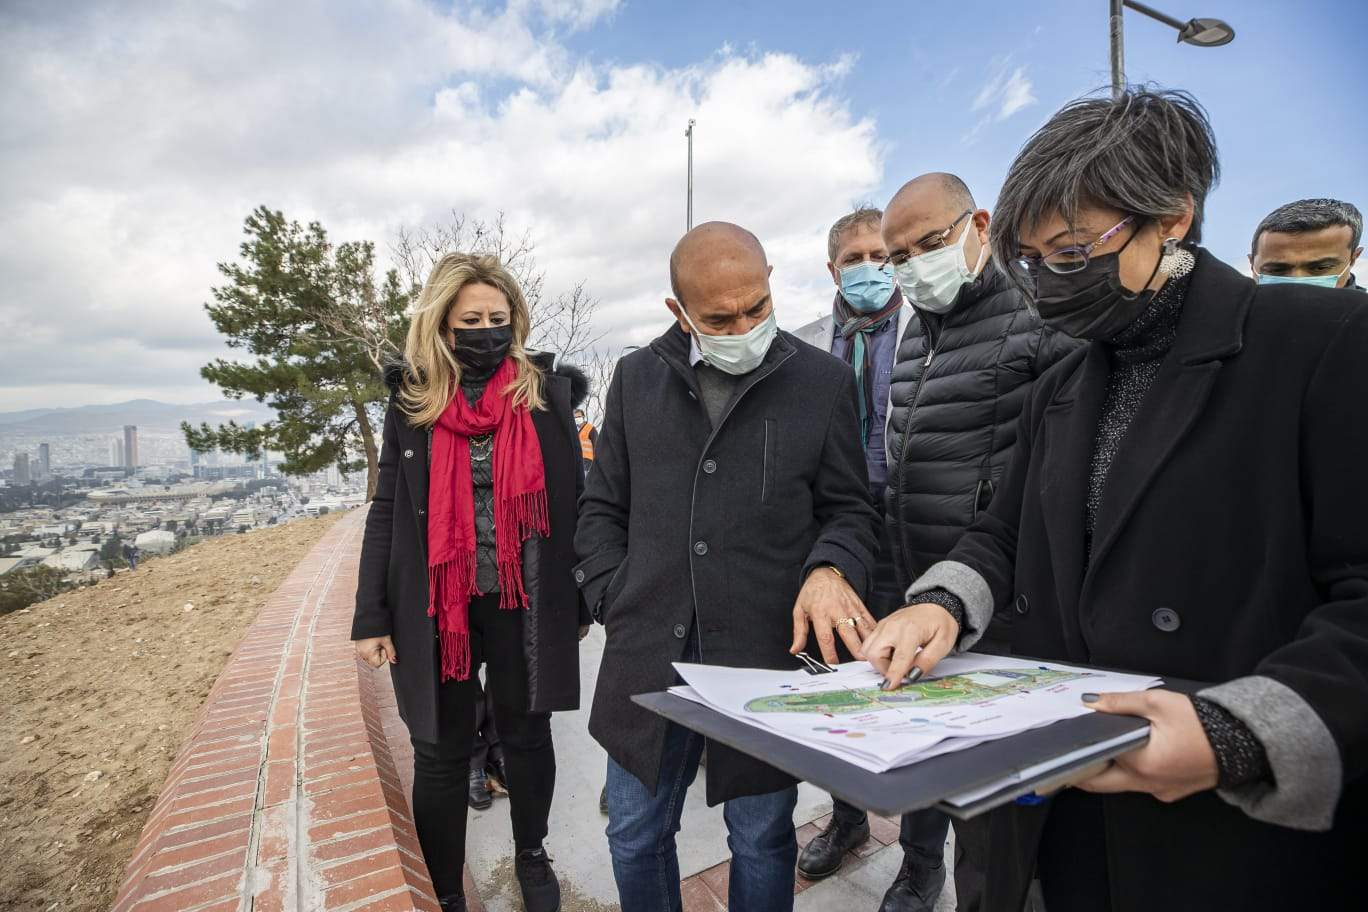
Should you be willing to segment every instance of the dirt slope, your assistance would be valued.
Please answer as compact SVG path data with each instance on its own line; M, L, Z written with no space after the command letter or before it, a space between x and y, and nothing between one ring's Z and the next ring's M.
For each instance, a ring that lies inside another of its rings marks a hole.
M0 910L104 910L110 904L142 827L178 749L216 676L263 603L341 513L256 532L208 540L179 554L143 562L136 571L0 618L0 879Z

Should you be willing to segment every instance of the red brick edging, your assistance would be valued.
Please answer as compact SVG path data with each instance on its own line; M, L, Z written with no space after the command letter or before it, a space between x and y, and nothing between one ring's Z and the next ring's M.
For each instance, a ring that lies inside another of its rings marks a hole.
M340 912L438 912L399 777L384 732L374 676L355 661L348 638L365 510L356 510L337 523L270 597L215 683L184 747L173 765L128 866L111 912L300 912L325 909Z

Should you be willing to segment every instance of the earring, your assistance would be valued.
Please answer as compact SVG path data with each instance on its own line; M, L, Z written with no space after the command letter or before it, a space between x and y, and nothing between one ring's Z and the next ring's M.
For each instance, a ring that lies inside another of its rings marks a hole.
M1163 254L1158 269L1171 278L1178 278L1188 275L1195 266L1195 255L1187 249L1180 246L1178 238L1170 237L1163 242Z

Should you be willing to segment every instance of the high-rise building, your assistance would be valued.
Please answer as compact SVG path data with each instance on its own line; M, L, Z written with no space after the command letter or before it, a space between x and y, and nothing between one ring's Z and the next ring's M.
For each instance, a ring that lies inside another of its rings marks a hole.
M31 484L30 461L28 454L22 452L15 455L13 464L14 482L16 486Z
M110 442L109 449L109 466L124 467L124 448L122 439L116 438Z
M125 425L123 429L123 446L124 466L130 468L137 468L139 464L137 429L136 425Z
M51 479L51 449L49 443L41 443L39 446L39 458L40 475L43 480Z

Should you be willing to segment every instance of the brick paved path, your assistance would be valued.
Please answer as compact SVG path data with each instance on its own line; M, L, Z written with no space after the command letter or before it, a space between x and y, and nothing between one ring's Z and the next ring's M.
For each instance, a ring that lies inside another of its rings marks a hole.
M219 676L171 772L132 857L112 912L438 912L414 830L409 803L413 758L406 731L397 716L389 674L357 663L348 639L365 511L357 510L333 527L268 601ZM586 711L555 716L559 771L549 846L566 891L565 912L611 912L617 908L597 798L605 758L585 732ZM875 909L900 860L895 822L875 818L872 839L855 851L841 876L814 885L796 878L797 908ZM725 908L728 865L720 808L706 809L696 787L686 807L681 847L685 912L713 912ZM467 894L474 912L521 910L512 874L506 798L471 816ZM795 819L804 844L825 824L826 797L805 785ZM584 706L589 702L603 639L598 628L583 645ZM949 895L938 908L954 909Z

